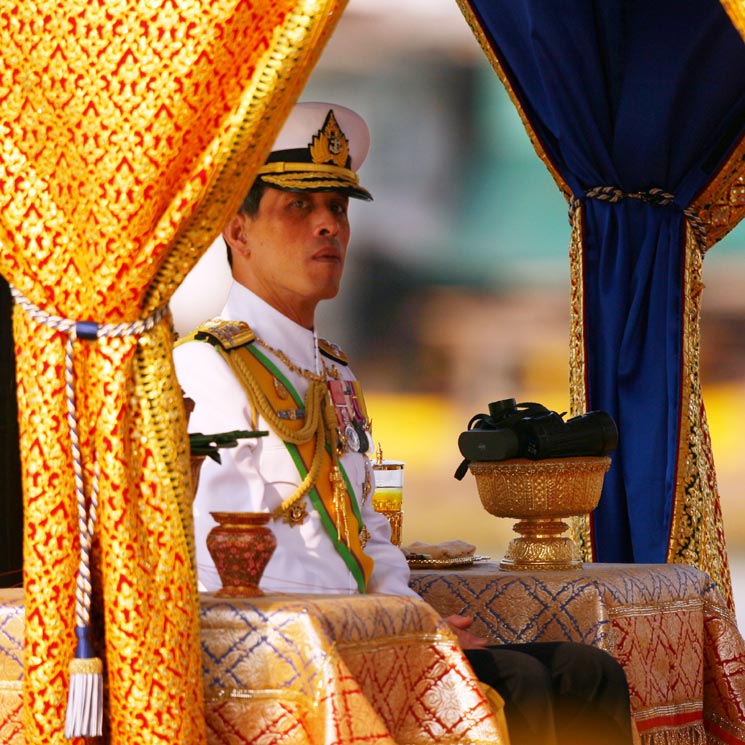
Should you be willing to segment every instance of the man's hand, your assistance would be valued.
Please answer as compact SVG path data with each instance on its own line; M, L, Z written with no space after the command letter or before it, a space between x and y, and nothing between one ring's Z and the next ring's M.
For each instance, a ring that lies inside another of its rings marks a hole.
M473 624L473 618L459 615L452 615L444 619L444 620L456 636L460 645L464 649L477 649L486 647L488 644L487 640L473 634L467 630Z

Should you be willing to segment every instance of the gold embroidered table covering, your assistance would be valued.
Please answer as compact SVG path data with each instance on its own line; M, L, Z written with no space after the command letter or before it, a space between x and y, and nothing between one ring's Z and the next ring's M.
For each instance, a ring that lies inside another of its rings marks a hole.
M745 644L719 591L707 575L694 567L673 564L655 565L586 564L581 571L501 571L496 563L484 563L461 569L425 569L412 571L411 587L444 615L457 612L475 616L474 630L499 643L569 640L587 643L607 650L623 665L629 681L632 711L644 743L698 744L704 742L745 743Z
M201 636L208 743L220 744L259 743L263 745L340 744L344 743L482 745L508 744L501 721L495 717L454 638L429 605L417 599L388 596L270 596L252 599L224 599L211 594L200 595ZM23 602L21 590L2 590L0 596L0 741L5 745L20 745L24 740L21 726Z

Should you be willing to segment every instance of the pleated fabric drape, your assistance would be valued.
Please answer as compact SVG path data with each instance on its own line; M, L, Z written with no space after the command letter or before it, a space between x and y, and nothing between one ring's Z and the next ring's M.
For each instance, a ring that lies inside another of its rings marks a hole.
M0 271L15 293L14 328L24 503L24 579L26 620L24 662L24 734L26 743L62 743L71 659L77 626L88 625L107 674L104 740L124 745L168 742L194 745L205 741L196 579L193 563L188 442L183 405L171 358L173 331L167 301L243 197L345 5L345 0L23 0L0 7Z
M519 110L531 140L569 204L571 228L571 281L570 394L573 414L595 409L607 410L618 422L620 441L596 511L575 526L586 559L607 562L689 562L710 574L732 606L731 585L714 467L699 377L699 322L703 254L744 216L742 146L745 121L745 46L718 0L640 2L575 0L559 4L543 0L458 0L459 5Z

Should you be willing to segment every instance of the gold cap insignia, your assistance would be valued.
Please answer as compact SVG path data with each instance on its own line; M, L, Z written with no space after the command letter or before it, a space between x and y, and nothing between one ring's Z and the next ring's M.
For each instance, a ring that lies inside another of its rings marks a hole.
M349 142L334 117L333 110L329 110L323 126L314 137L308 146L313 163L321 164L331 162L340 167L347 167L349 156Z

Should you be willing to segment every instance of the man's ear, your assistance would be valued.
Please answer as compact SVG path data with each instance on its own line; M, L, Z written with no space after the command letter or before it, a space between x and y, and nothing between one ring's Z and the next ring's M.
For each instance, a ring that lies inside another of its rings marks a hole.
M227 224L223 232L223 237L233 252L239 253L246 256L249 251L247 238L248 228L246 215L240 213L236 213Z

